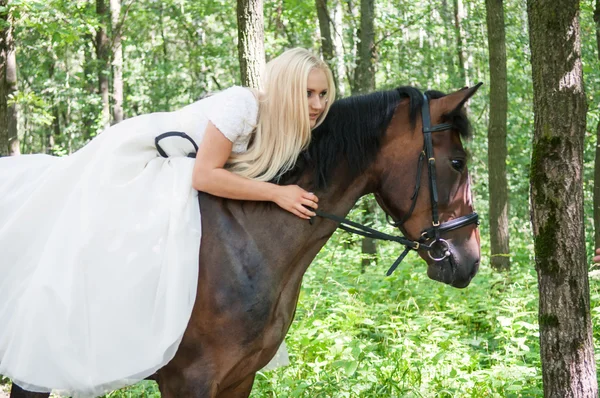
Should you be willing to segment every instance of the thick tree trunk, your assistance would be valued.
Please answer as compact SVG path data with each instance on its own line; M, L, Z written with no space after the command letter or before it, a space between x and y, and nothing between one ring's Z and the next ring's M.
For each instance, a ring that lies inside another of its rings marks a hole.
M104 128L108 128L110 124L109 83L110 67L110 49L109 40L105 30L107 14L107 8L104 0L96 0L96 11L100 24L96 33L96 49L98 64L98 75L99 91L102 101L102 124Z
M508 187L506 173L507 143L507 77L506 54L503 0L486 0L489 54L490 78L490 115L488 131L488 158L489 180L489 215L491 258L491 266L497 270L510 270L508 219Z
M249 87L260 88L261 84L260 80L261 74L265 64L264 39L264 31L263 0L237 0L237 7L238 35L238 50L241 74L242 85Z
M592 335L588 274L586 259L583 212L583 147L586 123L586 101L583 84L578 0L528 0L528 11L534 95L535 126L530 176L535 255L539 286L539 317L544 396L549 398L580 397L598 397L598 389Z
M320 31L321 35L321 44L323 56L330 68L332 72L336 88L336 92L339 92L339 80L337 72L337 68L336 55L331 27L335 32L335 26L328 10L328 0L316 0L316 5Z
M121 10L121 0L110 0L110 7L112 31L112 50L113 58L112 62L113 76L113 98L114 102L113 107L113 123L120 123L123 119L123 77L122 73L123 67L123 54L121 40L122 33L122 28L120 20Z
M374 0L361 0L360 7L361 11L357 66L355 72L355 94L360 93L367 93L375 90L374 49L375 36L374 27L374 15L375 13Z
M465 58L463 48L463 37L461 25L462 9L462 0L453 0L454 25L457 44L456 48L458 57L458 69L460 81L460 86L465 86L467 81L466 77L465 66Z
M600 121L597 126L596 137L597 142L595 154L595 163L594 186L594 196L593 200L594 206L594 213L595 247L600 247ZM600 61L600 0L596 0L594 15L594 19L596 26L597 54Z

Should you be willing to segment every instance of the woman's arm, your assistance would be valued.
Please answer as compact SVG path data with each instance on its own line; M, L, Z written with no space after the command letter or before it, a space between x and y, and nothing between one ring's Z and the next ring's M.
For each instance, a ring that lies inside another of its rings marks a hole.
M316 209L318 200L316 196L295 185L280 186L275 184L253 180L239 176L223 168L231 153L233 144L209 121L202 141L199 146L194 167L192 184L194 189L209 193L213 195L233 199L263 201L273 201L282 208L306 220L316 214L304 206Z

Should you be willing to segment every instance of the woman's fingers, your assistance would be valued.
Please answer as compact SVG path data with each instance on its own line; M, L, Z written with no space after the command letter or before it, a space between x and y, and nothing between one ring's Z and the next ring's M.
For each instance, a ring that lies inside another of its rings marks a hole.
M318 203L319 199L318 198L314 193L308 192L304 192L303 197L305 199L311 200L312 201L316 203Z
M317 202L314 201L309 199L302 199L301 205L302 204L311 208L316 209L318 208L318 206Z
M303 214L299 211L297 209L293 208L292 210L291 208L291 213L303 219L309 219L311 218Z
M316 215L316 214L301 204L297 204L296 207L296 209L302 213L304 215L309 218Z

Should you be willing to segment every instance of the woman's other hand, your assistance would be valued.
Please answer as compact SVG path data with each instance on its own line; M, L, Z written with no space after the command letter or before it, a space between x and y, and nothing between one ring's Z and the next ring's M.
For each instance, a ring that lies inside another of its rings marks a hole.
M316 216L316 213L309 209L318 209L318 199L316 195L307 191L296 185L287 185L285 186L280 186L276 189L273 201L274 202L283 209L288 211L301 218L306 219L310 219L310 217Z

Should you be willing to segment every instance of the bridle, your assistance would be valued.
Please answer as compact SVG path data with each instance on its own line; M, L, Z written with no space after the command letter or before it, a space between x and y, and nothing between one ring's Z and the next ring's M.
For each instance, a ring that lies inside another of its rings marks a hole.
M442 234L473 224L479 225L479 218L476 211L441 224L439 220L438 203L438 196L435 161L432 140L432 133L444 131L454 128L452 124L446 123L431 126L429 100L426 94L422 94L424 99L421 111L423 128L424 145L418 161L415 189L411 198L412 202L409 211L398 221L394 221L388 212L384 210L389 223L393 226L399 228L410 218L416 205L421 183L422 166L425 161L428 167L429 187L431 203L432 221L432 226L422 231L418 240L411 240L403 236L389 235L371 228L335 215L326 213L319 210L315 211L318 216L330 219L338 223L340 228L348 232L375 239L397 242L405 246L405 249L387 272L388 277L394 271L410 250L426 250L430 258L437 262L441 261L451 256L450 247L447 241L441 237ZM436 244L442 246L442 257L434 257L432 252Z

